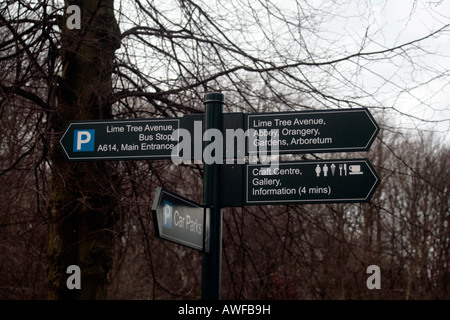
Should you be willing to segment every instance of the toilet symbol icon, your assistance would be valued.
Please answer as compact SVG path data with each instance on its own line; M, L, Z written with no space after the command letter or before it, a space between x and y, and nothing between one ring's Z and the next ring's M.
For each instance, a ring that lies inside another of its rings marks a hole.
M328 172L328 167L325 163L323 167L324 176L326 177Z
M320 175L321 169L319 164L318 163L315 169L315 173L316 172L318 178Z

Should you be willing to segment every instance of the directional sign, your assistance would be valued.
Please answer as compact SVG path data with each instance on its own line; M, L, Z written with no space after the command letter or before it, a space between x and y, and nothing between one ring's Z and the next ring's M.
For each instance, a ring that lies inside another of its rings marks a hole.
M180 118L169 118L167 119L152 119L142 120L138 119L124 120L72 121L67 127L60 140L60 144L68 160L74 160L83 161L88 160L159 159L170 159L172 150L176 146L178 142L173 139L172 134L175 130L179 128Z
M365 151L369 149L380 129L367 108L353 109L325 110L250 114L246 114L246 123L247 129L254 129L253 133L249 137L250 146L257 148L266 146L269 153L271 148L278 147L280 154L295 153L320 152ZM249 149L250 156L258 151Z
M246 194L245 203L250 204L266 204L311 203L360 202L369 202L381 179L367 159L353 159L343 160L336 160L305 161L297 162L282 162L277 165L248 164L245 169L245 190Z
M223 148L225 158L243 158L247 155L260 156L262 148L271 154L277 148L279 154L288 154L318 152L368 151L379 130L379 127L368 110L365 108L353 109L306 111L250 114L236 113L223 113L223 145L214 147ZM67 158L74 161L103 160L170 159L174 148L177 156L181 150L183 160L202 160L204 135L203 124L203 114L191 114L178 118L78 121L70 122L60 140L60 144ZM179 147L179 136L171 136L178 129L185 129L184 134L189 134L188 143L182 138L182 148Z
M153 219L155 224L155 228L156 236L180 244L205 252L209 252L209 217L208 210L200 205L193 202L178 195L158 187L155 196L152 208Z

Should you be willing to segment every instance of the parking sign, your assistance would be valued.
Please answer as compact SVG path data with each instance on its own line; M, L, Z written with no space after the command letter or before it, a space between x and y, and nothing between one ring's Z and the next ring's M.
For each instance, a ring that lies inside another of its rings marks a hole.
M172 219L173 206L171 202L164 200L163 213L163 227L167 228L168 229L172 229L172 223L173 217Z
M93 129L86 129L84 130L74 130L73 151L76 152L85 152L94 151L95 141L95 130Z

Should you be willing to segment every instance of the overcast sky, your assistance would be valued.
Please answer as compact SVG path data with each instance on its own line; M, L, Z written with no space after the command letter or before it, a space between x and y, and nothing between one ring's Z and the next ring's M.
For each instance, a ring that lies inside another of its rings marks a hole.
M433 32L441 30L436 36L428 38L408 48L408 52L397 51L387 59L382 55L374 56L369 59L349 59L332 66L313 69L307 74L308 80L317 85L319 90L327 90L327 94L345 99L349 97L358 97L361 104L390 110L390 120L396 120L397 128L410 129L412 134L417 134L417 130L431 130L439 133L438 137L450 142L450 0L317 0L306 2L302 0L271 0L268 6L275 15L268 17L266 10L267 1L245 0L205 0L200 5L207 13L221 15L220 23L228 27L227 37L233 38L235 42L243 42L254 54L277 63L293 63L298 59L310 62L314 59L325 61L342 58L359 51L363 47L362 52L375 52L398 46L426 36ZM182 16L179 10L179 2L169 0L158 2L158 9L177 20ZM280 9L291 21L300 20L298 30L288 30L294 26L285 24L275 25L279 13ZM302 51L305 47L302 42L293 43L292 38L298 33L303 39L309 52ZM145 59L139 63L153 65L146 54L142 54ZM253 19L258 6L262 7L257 14L259 20L257 24ZM269 33L269 42L264 36ZM271 46L277 46L277 50L272 50ZM261 32L261 27L266 29Z
M390 62L375 63L369 68L361 71L359 79L368 92L372 92L383 105L422 119L439 122L425 122L402 116L398 118L410 129L423 129L428 128L440 132L439 137L444 138L450 143L450 26L450 1L385 1L368 1L369 6L361 1L352 1L340 10L340 17L335 16L325 27L331 32L346 34L349 43L356 43L366 32L373 41L369 47L375 51L384 48L392 47L418 39L446 26L444 32L437 37L433 37L420 42L421 51L412 54L413 61L406 61L402 58L396 59Z
M363 103L369 106L382 106L392 111L399 128L410 129L411 134L426 130L435 131L438 139L443 139L450 144L450 0L369 0L363 1L349 0L315 0L307 3L300 1L300 6L309 6L308 13L317 11L318 33L310 32L305 38L308 48L318 56L322 55L331 59L353 54L364 47L363 52L379 51L398 46L427 36L434 32L441 30L437 35L420 41L413 50L409 50L406 55L401 51L397 51L398 55L389 59L368 61L358 60L345 61L336 66L338 72L330 73L331 80L336 81L335 95L365 96ZM298 8L295 0L272 1L281 8L295 12ZM364 88L364 94L354 91L360 87ZM325 77L329 75L318 73L316 77Z

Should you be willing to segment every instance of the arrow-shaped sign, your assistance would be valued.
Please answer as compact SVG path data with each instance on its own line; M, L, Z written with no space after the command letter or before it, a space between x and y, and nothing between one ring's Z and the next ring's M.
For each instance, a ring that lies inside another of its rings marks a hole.
M245 168L245 203L262 205L269 204L308 203L369 202L381 180L367 159L335 160L306 161L296 162L282 162L276 165L247 164Z
M249 137L250 141L249 145L254 148L266 146L269 153L274 147L278 148L280 154L318 152L365 151L369 150L371 145L380 129L367 108L327 110L269 113L246 114L246 128L255 130ZM258 151L249 149L249 155Z
M352 109L286 112L249 114L237 113L223 113L223 145L213 146L217 148L223 148L224 157L228 158L230 151L232 156L242 158L246 155L254 156L270 153L289 154L318 152L368 151L379 130L379 127L368 110L364 108ZM77 121L70 122L60 140L60 144L67 158L74 161L102 160L171 159L173 148L175 155L179 155L179 134L172 135L178 129L185 129L184 134L189 135L188 146L181 138L184 152L189 150L187 158L183 155L184 160L202 160L204 135L202 122L204 114L194 114L177 118Z
M167 240L193 248L205 252L209 252L209 210L198 204L171 192L158 187L156 191L152 208L153 219L155 226L156 236Z
M167 119L155 119L107 120L85 121L76 121L70 122L60 139L60 144L66 156L70 160L76 160L80 161L93 160L112 160L155 159L170 159L172 150L178 143L172 136L173 132L180 127L180 118L169 118Z

